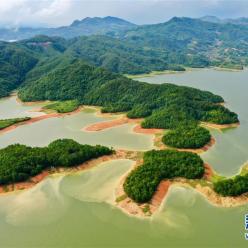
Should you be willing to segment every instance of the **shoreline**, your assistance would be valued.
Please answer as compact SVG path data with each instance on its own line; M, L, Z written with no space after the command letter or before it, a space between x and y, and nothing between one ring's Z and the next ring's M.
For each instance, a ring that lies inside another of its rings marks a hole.
M26 190L31 188L45 179L46 177L57 174L67 174L85 170L97 166L102 163L105 162L113 160L122 159L133 159L137 156L137 152L135 151L122 150L118 150L113 154L109 155L105 155L101 157L89 160L83 163L76 166L67 168L68 167L60 167L52 169L51 168L43 170L43 171L35 176L34 176L23 182L19 182L11 184L5 185L0 185L0 194L14 193L22 190Z
M216 144L216 142L215 138L211 135L211 139L210 140L206 145L200 148L179 148L171 147L163 143L162 140L161 133L158 134L160 135L155 136L154 141L155 146L159 148L160 150L167 149L174 149L178 151L182 151L195 153L199 154L207 151Z
M142 134L155 134L160 133L164 131L163 129L155 129L157 128L146 129L141 127L141 122L143 119L141 118L131 119L122 114L120 118L107 121L96 123L91 124L83 128L82 127L82 131L96 132L108 129L122 125L130 123L133 124L137 124L133 127L132 131L135 133ZM97 113L98 116L104 117L105 116L105 112L104 114L100 113ZM110 115L111 117L115 116L112 114L112 115L108 113L108 117Z
M201 122L200 126L206 127L219 130L221 131L222 130L231 128L235 128L239 126L240 126L240 122L228 124L217 124L205 122Z
M214 175L214 171L212 167L205 163L204 165L205 169L205 173L201 179L187 179L183 178L165 179L160 182L155 193L150 201L146 203L137 203L127 196L123 188L123 184L130 171L140 165L140 163L136 163L136 164L128 173L124 175L115 191L116 195L116 203L115 205L125 213L131 216L139 218L146 218L151 216L159 210L166 198L169 191L170 187L174 186L189 187L193 189L199 193L211 204L216 207L220 207L227 208L240 206L248 204L248 193L245 193L239 196L233 197L229 196L225 197L218 194L213 190L211 186L212 184L211 179Z
M129 74L125 74L125 76L132 79L136 79L149 77L161 75L174 74L178 74L185 73L189 72L202 70L205 69L212 69L218 71L236 72L240 72L244 71L246 67L242 68L244 69L227 68L223 67L213 66L198 68L189 67L185 66L184 69L186 70L182 71L167 70L159 71L152 71L148 73L138 74L133 74L135 75Z
M118 186L115 190L116 202L116 206L126 213L133 216L142 217L152 216L160 207L163 201L165 200L171 186L176 185L191 187L205 197L212 205L223 207L228 207L239 206L248 203L248 193L242 195L237 197L223 197L217 194L211 187L212 184L211 179L215 173L209 164L204 164L205 168L205 174L201 180L195 179L193 181L181 178L169 179L162 180L149 203L139 204L130 199L125 193L123 188L123 184L129 172L142 163L142 159L137 158L138 151L117 150L116 154L105 156L87 161L84 163L71 168L58 168L53 170L49 169L45 170L36 176L31 178L27 181L4 186L0 186L0 194L8 193L31 188L46 178L47 176L59 173L70 173L88 169L103 162L118 159L131 159L136 161L135 165L126 173L122 177ZM169 149L171 148L163 144L161 140L164 130L165 129L145 129L141 127L142 118L136 119L131 119L126 117L125 113L101 113L99 106L79 106L79 108L71 112L63 113L51 112L31 119L11 126L1 130L0 134L14 129L21 125L30 124L44 119L56 117L61 117L74 114L79 112L83 109L94 109L96 116L107 117L118 117L112 120L104 121L90 125L81 129L84 131L99 131L122 125L129 123L136 124L132 130L135 133L151 135L154 135L154 144L157 149ZM202 148L196 149L176 149L179 151L184 151L198 153L204 152L206 151L215 144L215 139L211 136L210 142ZM240 123L222 125L207 123L201 123L201 125L219 130L236 127L240 125ZM36 102L30 102L30 105L38 103ZM44 112L41 107L39 112ZM44 103L40 100L39 104Z
M19 127L20 126L31 124L39 121L51 118L56 118L63 117L69 115L75 114L80 112L82 109L80 106L79 108L71 112L65 113L59 113L55 112L49 113L47 114L42 111L39 111L44 113L44 114L39 116L33 117L30 119L26 121L20 122L12 125L8 127L4 128L0 130L0 134L4 134L5 133L13 130Z
M83 131L90 131L88 132L96 131L100 131L115 127L129 123L136 123L137 121L137 119L133 120L123 116L122 117L117 119L106 121L95 123L89 125L81 129ZM99 113L98 114L99 116Z

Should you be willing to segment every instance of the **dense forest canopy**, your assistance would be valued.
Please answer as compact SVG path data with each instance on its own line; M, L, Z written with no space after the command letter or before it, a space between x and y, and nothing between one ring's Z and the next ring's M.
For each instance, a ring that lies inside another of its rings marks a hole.
M193 179L202 177L204 173L204 167L202 159L196 154L187 152L179 152L175 150L163 150L157 151L153 150L145 153L143 158L144 160L143 164L138 167L131 172L126 179L124 185L124 189L128 196L135 201L140 203L147 202L151 199L157 188L162 179L171 179L177 177L184 177L188 179Z
M208 19L197 19L182 17L183 18L175 17L168 21L163 23L148 25L136 25L122 19L108 16L103 18L97 17L74 21L71 25L57 28L21 28L17 30L4 29L0 29L0 36L2 39L13 40L29 38L40 35L63 37L70 40L69 45L76 41L78 36L85 36L84 42L80 41L80 46L76 45L80 52L78 52L86 58L87 57L97 65L101 64L114 69L120 66L119 70L128 69L132 74L132 68L128 66L128 61L124 59L122 55L132 46L138 49L132 51L133 57L125 55L131 59L130 64L135 65L134 60L140 60L147 50L147 55L151 52L150 58L145 58L145 65L147 62L152 67L155 62L149 63L149 59L160 60L169 65L178 64L186 66L201 67L212 65L232 67L247 65L247 39L248 27L246 20L236 20L224 22L218 21L213 22ZM101 40L112 38L111 42L113 46L113 50L107 45L102 45ZM142 61L134 67L134 72L144 70ZM101 35L96 39L90 39L94 36ZM96 47L92 54L92 45ZM116 41L121 45L116 48ZM87 47L91 49L87 52ZM90 44L90 40L94 44ZM136 67L140 64L139 68Z
M76 59L82 59L87 63L105 68L112 72L128 74L134 74L147 73L152 71L171 70L185 70L184 66L191 67L198 67L217 66L226 68L241 69L248 64L248 37L248 26L229 23L213 23L191 18L174 18L167 22L159 24L137 26L129 23L123 20L115 19L111 17L103 20L101 18L92 20L76 21L68 30L76 29L90 25L92 31L94 26L98 27L94 30L102 30L98 28L103 25L111 27L113 32L93 32L88 36L83 36L79 37L81 33L76 31L74 39L66 39L54 36L56 32L50 33L53 37L46 36L41 33L33 33L39 35L35 37L11 43L7 42L0 42L0 97L8 95L14 89L18 88L22 83L40 79L45 76L50 72L67 65ZM56 35L63 37L65 34L62 27ZM44 31L44 34L49 34Z
M238 116L220 104L225 101L222 97L209 92L183 86L178 86L167 83L159 85L154 85L130 79L120 74L135 74L148 73L155 70L171 70L184 71L186 66L197 67L218 66L228 68L241 69L248 64L248 26L229 23L213 23L191 18L174 18L165 23L150 25L137 26L122 20L109 17L102 22L101 18L76 21L68 28L54 29L52 35L58 34L65 37L65 33L70 30L67 38L76 37L71 39L41 35L28 39L12 43L0 42L0 97L9 95L11 91L18 89L20 99L24 101L49 100L58 101L45 107L61 113L73 111L81 104L102 106L102 112L127 112L128 118L143 118L142 127L147 128L153 128L172 129L163 137L163 143L176 148L199 148L209 142L211 137L209 131L199 126L200 121L222 124L238 123ZM0 184L6 184L25 180L39 173L45 168L61 166L67 167L77 165L89 159L112 153L111 149L101 146L80 145L75 140L56 140L46 147L40 148L16 144L0 150ZM177 177L194 178L202 178L204 171L203 162L199 156L192 153L180 152L173 150L151 151L145 153L143 165L131 172L124 184L125 193L137 202L145 202L150 200L161 180ZM247 175L218 181L214 186L215 191L223 195L239 195L247 191ZM0 129L21 121L28 120L24 119L0 120ZM87 25L91 27L86 36L74 37L83 34L78 31Z
M164 135L162 139L163 143L171 147L178 148L190 148L195 149L200 148L204 146L208 143L210 142L211 138L210 132L206 129L205 128L193 125L183 125L185 126L180 126L168 132Z
M21 49L14 45L9 43L4 42L0 42L0 97L8 96L10 92L18 87L23 81L27 72L31 70L36 64L39 61L27 51L25 49Z
M19 144L14 144L0 150L0 185L13 183L15 182L24 181L31 177L36 175L43 171L44 169L54 167L69 167L78 165L88 160L113 153L113 150L103 146L97 145L98 146L82 145L70 139L59 139L51 143L46 147L31 147Z
M169 84L154 85L132 80L117 74L114 74L104 69L91 66L77 59L70 65L63 68L52 71L40 79L35 81L26 83L23 88L19 91L19 97L24 101L49 100L57 101L72 100L76 100L82 104L103 106L103 112L128 112L129 117L134 118L147 117L142 125L144 128L174 128L187 122L205 121L222 124L225 123L233 123L238 121L237 115L217 103L223 102L223 98L206 91L203 91L188 87Z
M238 196L244 193L248 192L248 174L244 174L246 175L238 175L233 178L228 179L224 179L220 180L215 183L214 184L214 189L217 193L222 195L225 196Z

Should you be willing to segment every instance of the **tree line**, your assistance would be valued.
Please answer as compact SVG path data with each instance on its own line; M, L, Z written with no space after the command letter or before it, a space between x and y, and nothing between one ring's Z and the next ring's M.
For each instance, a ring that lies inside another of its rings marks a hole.
M113 150L107 147L98 145L94 146L80 144L75 141L71 139L59 139L52 142L46 147L31 147L24 145L18 144L14 144L0 150L0 183L1 185L24 181L42 172L45 168L60 167L70 167L78 165L93 158L97 158L104 155L109 155L113 153Z
M131 172L126 179L124 183L124 189L127 195L135 201L141 203L147 202L151 199L157 188L162 179L171 179L177 177L183 177L189 179L201 178L204 173L204 165L202 159L196 154L189 152L181 152L174 150L153 150L145 153L143 158L144 160L143 164L138 167Z

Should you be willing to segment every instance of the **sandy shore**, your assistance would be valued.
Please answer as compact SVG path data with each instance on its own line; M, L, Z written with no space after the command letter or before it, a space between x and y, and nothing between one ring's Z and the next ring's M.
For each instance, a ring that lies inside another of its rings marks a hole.
M173 185L174 185L186 187L192 187L198 192L202 195L213 205L217 207L222 207L227 208L241 206L245 204L248 204L248 193L246 193L236 197L231 197L229 196L225 197L218 194L213 190L212 185L212 184L207 185L203 185L199 183L193 186L192 185L188 180L184 179L174 180Z
M203 177L203 184L198 180L193 180L195 181L180 178L169 180L165 180L161 181L154 195L149 203L142 204L138 204L128 197L124 192L123 185L128 174L132 170L143 162L141 159L137 160L137 152L133 151L118 150L115 154L108 156L104 156L100 158L91 160L72 168L59 168L52 170L46 170L27 181L5 186L0 186L0 193L4 193L31 188L48 176L57 173L69 173L88 169L101 163L109 160L129 158L137 161L136 162L135 166L131 168L129 172L124 175L115 191L116 199L116 205L126 213L134 216L141 217L150 216L159 209L167 194L169 189L173 185L178 185L188 187L192 187L207 198L211 203L217 206L226 207L240 206L248 202L248 193L238 197L223 197L217 194L212 188L212 184L211 180L214 172L210 165L205 164L205 173ZM133 132L137 133L154 135L154 142L158 149L166 149L170 148L163 144L161 140L164 130L162 129L145 129L140 126L142 119L130 119L125 116L125 114L117 114L101 113L100 108L92 106L83 106L86 108L90 108L96 110L96 115L103 117L109 117L118 116L119 118L113 120L92 124L82 129L85 131L99 131L129 123L136 124L133 129ZM73 114L81 111L82 107L80 107L76 110L69 113L49 113L41 116L35 117L29 120L15 124L0 131L2 133L10 131L22 125L37 122L49 118L60 117ZM202 148L198 149L176 149L180 151L186 151L198 153L204 152L215 144L215 139L212 137L210 142ZM204 126L221 130L222 129L238 127L239 123L225 125L221 125L206 123L202 123L202 126ZM30 105L45 102L32 102L24 104Z
M159 185L151 200L147 203L141 204L135 202L130 198L126 194L123 189L123 185L128 174L128 173L122 178L116 190L116 205L124 212L130 215L138 217L145 217L150 216L156 212L160 207L162 203L166 198L169 188L174 185L194 188L198 192L208 199L209 202L215 206L222 207L231 207L240 206L248 203L248 193L235 197L224 197L218 194L214 191L212 187L213 185L211 181L214 171L210 165L204 163L205 170L205 174L201 180L190 180L182 178L168 179L162 180ZM133 169L143 163L139 162L131 169ZM202 180L204 182L202 185Z
M140 161L136 161L136 163L133 168L132 168L122 177L118 186L115 191L116 199L116 206L118 207L124 212L130 215L138 217L145 217L150 216L158 210L162 202L165 198L170 187L172 183L172 180L166 179L161 181L157 188L157 189L152 198L149 202L141 204L137 203L127 196L124 190L123 186L126 179L130 172L137 167L143 164L143 160L138 160Z
M143 120L142 118L132 119L128 118L124 114L120 115L120 118L108 121L101 122L93 124L90 125L82 129L85 131L100 131L111 128L115 127L129 123L134 124L138 124L133 128L133 132L143 134L153 134L160 133L164 130L162 129L154 129L156 128L146 129L141 127L141 123ZM104 112L103 114L98 112L97 115L103 117L107 116ZM112 116L114 115L108 114L107 115L108 116Z
M140 123L138 124L133 128L133 132L137 133L146 134L154 134L161 133L165 130L161 129L157 129L153 128L149 129L142 128Z
M163 133L156 132L161 135L159 135L155 136L154 140L155 146L162 150L167 149L175 149L179 151L184 151L191 152L199 154L205 152L213 146L216 142L214 138L215 137L211 137L211 138L210 142L205 145L204 147L195 149L177 148L170 147L166 145L162 142L162 139Z
M138 123L142 120L140 119L130 119L126 117L123 116L123 117L116 119L108 121L101 122L93 124L90 125L82 129L85 131L100 131L114 127L129 123ZM104 117L104 114L103 115Z
M16 93L11 96L16 96L16 101L22 105L26 106L41 105L45 105L50 103L52 102L48 100L42 101L36 101L28 102L24 102L19 98L17 93Z
M71 115L77 113L81 111L81 108L78 108L78 109L72 112L66 113L52 113L41 115L42 116L33 117L30 119L29 120L17 123L5 128L0 130L0 134L2 134L13 130L19 127L20 126L30 124L43 120L51 118L67 116L67 115Z
M21 182L8 185L4 185L0 186L0 194L3 193L9 193L15 191L21 190L28 189L34 186L43 180L48 176L53 174L62 173L71 173L88 169L96 166L103 162L104 162L117 159L132 159L136 157L137 156L137 152L130 151L124 150L119 150L115 153L111 155L106 155L98 158L87 161L77 166L69 168L60 167L52 169L48 169L24 182Z
M239 126L240 125L239 121L238 123L226 124L216 124L204 122L203 123L202 121L201 126L205 127L203 126L215 129L220 130L231 128L235 128Z

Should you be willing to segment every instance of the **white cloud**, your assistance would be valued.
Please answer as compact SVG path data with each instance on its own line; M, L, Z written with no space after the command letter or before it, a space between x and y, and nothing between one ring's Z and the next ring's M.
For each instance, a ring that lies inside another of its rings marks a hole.
M46 23L50 25L56 26L68 24L76 19L81 19L88 16L105 16L109 15L116 16L127 19L136 23L151 23L162 22L174 16L186 16L197 17L205 15L216 15L220 17L228 17L247 16L248 10L248 0L0 0L0 23L6 23L14 25L36 25Z

